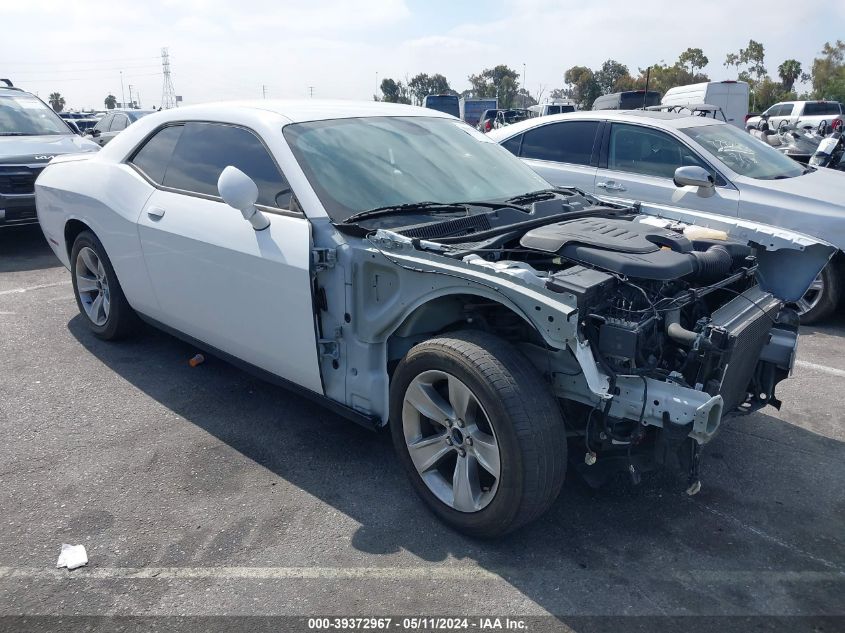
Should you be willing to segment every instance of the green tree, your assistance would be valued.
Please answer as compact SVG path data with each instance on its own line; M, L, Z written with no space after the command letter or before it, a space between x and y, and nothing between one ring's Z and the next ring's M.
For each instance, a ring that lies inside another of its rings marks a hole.
M451 87L445 76L439 73L431 76L421 73L408 80L408 88L416 104L422 104L425 97L434 94L457 94Z
M729 53L726 57L725 66L728 67L732 66L736 67L738 74L738 79L748 82L751 90L752 104L752 110L758 109L755 87L763 78L767 76L767 71L764 64L765 53L763 44L753 40L749 40L748 48L740 49L738 53ZM746 67L739 71L742 66Z
M519 89L519 73L505 65L501 64L491 68L485 69L478 74L469 76L468 80L472 87L472 92L476 98L498 98L499 108L507 108L516 107L515 98Z
M55 112L61 112L64 108L66 102L63 96L59 92L55 92L50 94L48 101Z
M390 78L386 78L381 81L380 89L382 93L382 101L396 103L410 104L409 92L406 86L400 81L398 82Z
M624 88L620 87L630 78L628 67L614 60L610 59L604 62L599 70L594 73L595 79L602 94L610 94Z
M117 102L115 95L109 94L104 100L104 104L107 109L115 109Z
M781 78L784 91L788 92L792 91L795 81L802 76L802 69L799 61L792 59L787 59L778 66L778 74Z
M821 52L821 56L814 59L812 70L813 97L817 99L831 99L845 102L845 42L838 40L833 45L826 42Z
M594 101L601 93L599 85L596 79L595 74L591 69L585 66L573 66L564 73L564 81L567 87L564 91L564 96L572 99L583 109L590 109Z
M678 57L678 64L685 68L689 66L689 75L695 75L697 69L699 70L708 64L709 60L704 54L702 48L688 48Z
M664 64L657 64L645 69L640 69L640 75L637 79L635 87L641 89L645 88L647 73L648 75L648 88L664 94L670 89L679 86L709 81L709 77L703 73L692 74L679 60L671 66Z

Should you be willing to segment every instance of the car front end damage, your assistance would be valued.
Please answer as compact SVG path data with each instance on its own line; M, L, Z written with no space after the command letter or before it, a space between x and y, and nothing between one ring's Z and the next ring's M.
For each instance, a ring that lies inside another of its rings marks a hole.
M367 345L385 344L387 357L401 355L430 329L482 328L518 347L541 372L562 405L571 460L589 483L598 485L622 470L636 483L643 472L666 466L686 472L688 493L698 492L701 447L714 437L725 416L780 405L775 386L791 373L798 336L798 316L787 304L802 293L836 249L802 235L749 223L733 224L720 217L710 229L707 217L687 217L687 222L648 215L641 208L606 204L573 191L565 198L532 205L527 222L497 226L474 225L473 216L422 226L366 230L362 248L350 251L358 266L348 284L389 306L391 294L420 297L399 314L387 309L356 328L356 338ZM459 301L417 318L425 303L459 293ZM383 417L382 407L375 403L367 410ZM363 295L354 302L363 305L367 301Z

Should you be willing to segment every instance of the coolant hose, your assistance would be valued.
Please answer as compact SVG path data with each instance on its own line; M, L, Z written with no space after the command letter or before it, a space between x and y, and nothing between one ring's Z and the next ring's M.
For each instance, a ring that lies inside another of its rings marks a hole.
M694 274L698 278L704 280L714 280L724 276L730 271L733 263L732 257L728 250L722 246L718 245L712 245L705 252L697 251L690 252L695 266Z
M678 343L687 347L694 347L697 342L699 347L708 348L712 346L711 340L698 333L687 329L682 326L680 322L680 307L666 312L664 317L665 329L667 336Z

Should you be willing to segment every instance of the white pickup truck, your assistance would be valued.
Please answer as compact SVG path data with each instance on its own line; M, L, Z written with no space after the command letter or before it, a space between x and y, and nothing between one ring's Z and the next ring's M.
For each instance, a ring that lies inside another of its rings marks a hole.
M790 101L776 103L759 115L747 118L745 125L747 129L754 129L763 119L767 120L770 128L774 130L785 124L801 127L811 124L815 129L823 120L831 127L836 127L845 121L845 109L841 103L834 101Z

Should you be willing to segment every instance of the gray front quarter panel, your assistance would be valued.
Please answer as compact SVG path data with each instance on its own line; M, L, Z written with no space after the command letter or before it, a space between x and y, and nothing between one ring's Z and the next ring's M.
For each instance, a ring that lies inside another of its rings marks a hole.
M339 233L329 222L312 221L314 246L334 251L333 264L315 266L315 311L320 333L321 369L326 396L386 424L389 417L389 384L391 368L414 343L435 335L447 327L472 327L472 323L460 324L463 317L459 305L451 305L442 299L469 296L498 304L518 315L538 334L536 343L517 344L549 382L557 397L597 406L610 402L611 415L641 420L645 425L662 426L665 418L677 423L695 422L692 436L701 443L710 439L720 423L723 399L669 382L649 380L647 393L640 378L620 378L615 394L608 393L609 379L599 366L589 345L578 336L578 314L574 298L509 274L443 256L437 252L415 249L412 244L353 237ZM790 250L802 253L818 242L780 238L774 256ZM439 301L437 310L425 311L425 307ZM414 331L420 340L404 334ZM763 233L752 236L762 241Z

